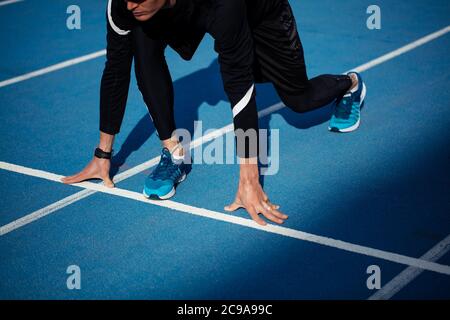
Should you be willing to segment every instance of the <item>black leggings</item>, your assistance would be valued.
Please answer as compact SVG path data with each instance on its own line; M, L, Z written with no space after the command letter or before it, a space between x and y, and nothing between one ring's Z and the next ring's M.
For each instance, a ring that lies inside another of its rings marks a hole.
M352 85L351 78L346 75L321 75L309 80L307 74L303 47L298 33L296 21L291 8L287 0L279 0L272 16L251 26L255 49L255 62L254 73L256 82L269 82L273 83L282 102L295 112L304 113L326 105L345 94Z

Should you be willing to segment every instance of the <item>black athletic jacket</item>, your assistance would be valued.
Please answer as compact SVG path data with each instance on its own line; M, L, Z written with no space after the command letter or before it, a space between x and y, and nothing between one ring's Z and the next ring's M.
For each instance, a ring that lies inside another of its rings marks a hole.
M215 40L215 49L219 55L219 62L225 91L231 103L235 130L240 129L258 129L258 123L253 74L253 63L254 53L250 26L255 25L269 13L276 0L177 0L176 5L172 8L161 10L147 22L138 22L126 8L126 2L122 0L109 0L107 10L108 29L107 38L107 61L102 79L101 94L101 110L116 104L126 105L132 60L130 34L136 24L140 23L145 25L146 32L151 38L163 40L179 54L185 60L191 59L204 35L208 32ZM247 8L252 9L247 13ZM113 134L116 132L105 132Z

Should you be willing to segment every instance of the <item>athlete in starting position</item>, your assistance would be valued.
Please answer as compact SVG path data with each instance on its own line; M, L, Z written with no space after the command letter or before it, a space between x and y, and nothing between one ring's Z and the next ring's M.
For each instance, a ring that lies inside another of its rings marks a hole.
M191 59L206 32L214 38L225 91L231 104L235 130L258 130L258 119L255 98L255 83L271 82L285 105L295 112L303 113L335 102L335 109L330 121L329 130L337 132L349 132L358 128L360 120L360 108L365 96L365 86L359 74L353 73L346 75L322 75L308 80L302 47L292 10L287 0L109 0L107 10L107 59L101 83L100 100L100 142L95 151L94 158L80 173L63 179L64 183L74 183L93 178L102 179L107 187L114 186L109 174L114 137L119 132L124 114L130 79L131 64L134 58L137 82L163 146L160 162L145 182L144 195L151 198L168 199L175 193L175 185L186 177L186 152L173 134L176 128L174 119L173 100L173 86L164 55L165 48L169 45L186 60ZM262 225L266 224L259 214L276 223L283 223L287 216L278 210L279 206L271 203L260 185L256 151L244 142L244 148L237 149L240 166L239 186L234 202L224 209L228 211L245 208L254 221Z

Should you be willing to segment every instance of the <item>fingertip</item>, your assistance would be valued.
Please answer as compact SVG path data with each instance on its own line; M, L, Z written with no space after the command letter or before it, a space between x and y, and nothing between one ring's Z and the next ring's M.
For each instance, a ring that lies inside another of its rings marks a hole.
M112 181L108 180L109 181L103 181L103 185L107 187L108 188L114 188L115 186L115 185Z
M258 224L262 226L267 226L267 223L263 220L259 220L261 221L257 221Z

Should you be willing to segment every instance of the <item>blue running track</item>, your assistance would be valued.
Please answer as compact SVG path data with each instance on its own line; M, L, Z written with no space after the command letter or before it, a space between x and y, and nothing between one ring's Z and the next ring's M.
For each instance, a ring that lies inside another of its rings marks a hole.
M340 73L357 67L438 31L443 31L433 39L363 70L368 92L360 129L350 134L335 134L327 131L331 107L300 115L284 107L259 119L262 128L279 129L279 173L264 178L264 189L289 217L280 235L275 228L258 229L243 210L230 214L222 210L234 197L238 181L238 165L195 164L187 180L180 185L170 208L137 199L151 166L117 183L117 193L94 192L76 186L68 186L51 180L52 175L70 175L82 169L89 159L98 140L99 88L105 55L13 83L4 82L37 70L103 50L105 46L105 10L107 1L76 0L81 10L81 30L66 29L67 9L75 1L25 0L0 6L0 272L0 299L369 299L377 292L367 288L367 267L377 265L381 273L380 297L396 299L450 299L450 162L450 29L450 4L448 0L377 1L382 13L382 30L369 30L366 26L368 1L362 0L291 0L304 46L309 75ZM193 132L194 121L202 120L203 131L221 128L231 123L232 115L223 90L212 39L207 37L191 62L185 62L169 49L166 54L176 90L176 119L178 125ZM116 176L160 155L160 143L133 78L122 131L116 138L114 163ZM262 110L280 102L270 84L257 86L258 109ZM78 265L81 271L81 290L69 290L66 285L69 265ZM220 138L193 150L194 154L214 144L221 146L227 140ZM398 275L405 270L421 271L410 280ZM324 244L310 235L326 237L331 242ZM204 209L217 219L196 215ZM136 199L122 196L131 190ZM391 284L399 284L399 290L393 292ZM423 257L433 247L434 255Z

